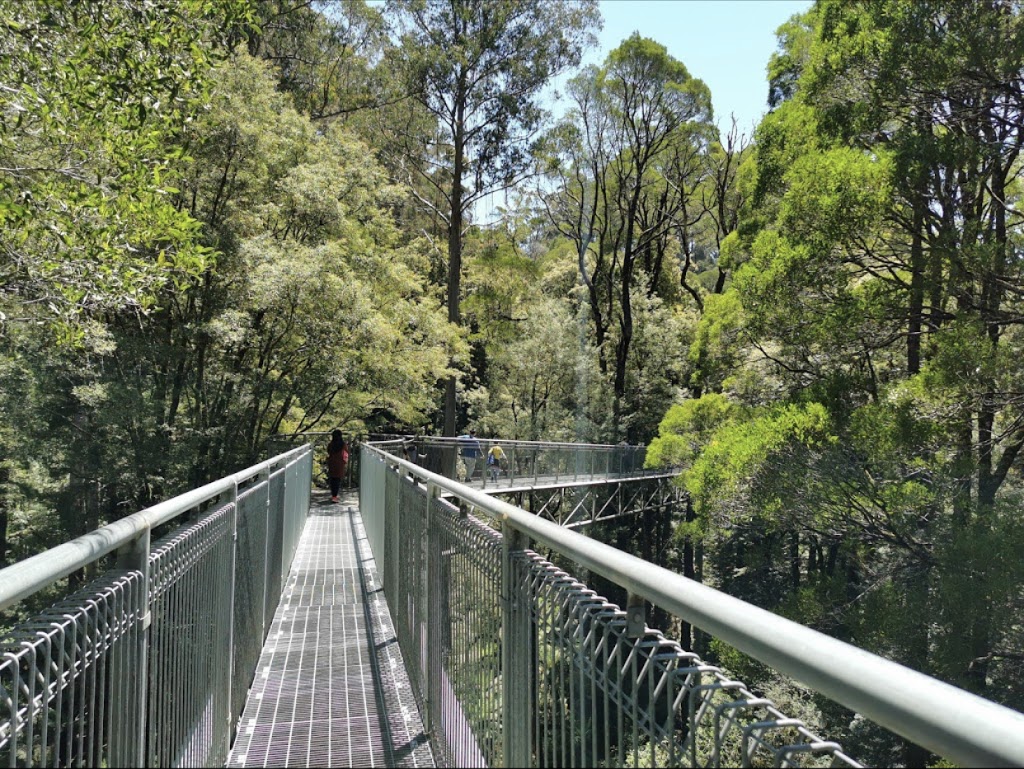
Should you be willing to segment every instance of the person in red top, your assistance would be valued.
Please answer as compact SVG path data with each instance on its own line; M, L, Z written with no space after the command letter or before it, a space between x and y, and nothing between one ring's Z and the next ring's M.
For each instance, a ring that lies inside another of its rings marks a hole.
M348 448L341 431L336 429L332 433L332 437L327 449L327 461L332 503L338 503L341 483L346 471L349 455Z

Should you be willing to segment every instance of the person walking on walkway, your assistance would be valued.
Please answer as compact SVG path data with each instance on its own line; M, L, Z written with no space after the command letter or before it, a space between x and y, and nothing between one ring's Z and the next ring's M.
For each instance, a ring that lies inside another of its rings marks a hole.
M471 429L468 433L458 437L462 456L466 469L466 482L472 481L477 461L483 454L482 446L477 438L475 429Z
M342 431L337 429L332 432L332 437L327 449L328 474L331 493L331 502L336 504L339 500L339 495L341 484L346 472L349 456L347 444L343 438Z
M506 455L500 445L496 444L489 449L487 457L487 465L492 481L496 482L500 474L502 467L506 460Z

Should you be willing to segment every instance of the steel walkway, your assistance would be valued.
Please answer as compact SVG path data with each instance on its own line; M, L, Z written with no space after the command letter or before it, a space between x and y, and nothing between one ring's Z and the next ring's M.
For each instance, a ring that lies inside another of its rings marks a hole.
M228 760L227 767L311 767L315 766L404 767L435 766L423 729L358 509L355 493L344 496L339 505L331 505L324 492L314 492L309 516L291 568L290 575L268 635Z

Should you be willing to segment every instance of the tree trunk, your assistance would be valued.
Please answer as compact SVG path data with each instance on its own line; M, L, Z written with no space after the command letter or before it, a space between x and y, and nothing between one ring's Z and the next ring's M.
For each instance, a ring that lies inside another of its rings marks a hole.
M9 480L9 469L5 464L0 464L0 568L7 566L7 555L9 547L8 538L9 517L8 506L8 496L6 486Z
M451 212L448 236L448 253L449 259L447 289L448 321L456 325L461 325L460 301L461 283L463 205L463 176L465 172L465 145L466 141L464 120L466 96L465 73L460 73L453 130L454 151L451 196ZM456 390L456 379L454 375L448 378L445 384L445 398L443 436L454 438L457 434L456 417L457 413Z
M798 590L800 586L801 576L801 562L799 546L799 535L798 531L794 529L790 533L789 549L791 586L794 591Z
M907 646L910 659L905 662L912 668L929 673L929 642L928 623L924 621L913 622L908 630L910 636L907 640ZM916 611L930 604L929 575L928 569L922 569L909 576L906 582L907 607L909 611ZM929 766L932 759L930 751L908 741L904 747L904 766Z
M626 376L629 352L633 334L633 318L631 300L631 289L636 256L634 249L634 221L639 203L641 170L638 174L635 190L626 213L627 221L621 275L620 302L621 307L620 336L616 349L614 384L613 421L613 440L618 441L619 437L622 411L622 403L626 394Z
M696 569L693 538L689 535L684 539L683 552L683 576L696 581L698 577ZM681 623L681 631L680 644L685 651L693 651L692 625L684 620ZM689 493L685 498L685 520L688 525L697 519Z
M918 198L914 200L913 228L911 250L911 276L909 318L907 344L907 367L908 375L912 376L920 373L921 355L921 339L923 324L924 280L923 226L924 226L922 203Z

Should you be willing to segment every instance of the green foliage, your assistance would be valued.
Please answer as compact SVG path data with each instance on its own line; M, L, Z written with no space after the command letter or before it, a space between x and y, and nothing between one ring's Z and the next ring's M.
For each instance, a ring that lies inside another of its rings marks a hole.
M685 378L686 361L683 354L690 345L693 337L693 316L663 301L660 297L637 290L632 301L635 314L635 328L629 356L627 360L626 391L623 401L623 415L618 427L627 435L644 437L654 434L663 415L665 404L679 400Z
M612 412L608 437L633 436L645 438L652 433L663 403L673 400L682 382L682 367L665 359L660 368L645 366L651 355L687 346L693 321L676 310L684 294L699 306L705 294L720 290L724 277L714 266L718 236L726 237L734 208L733 165L741 151L730 137L725 148L715 141L709 88L655 41L633 34L611 52L601 66L588 67L568 84L572 108L544 139L545 166L558 185L559 192L540 201L551 223L576 246L578 273L589 308L590 341L597 353L598 366L609 387ZM660 318L673 326L675 332L650 345ZM717 198L714 215L707 212L708 201Z
M696 516L679 535L700 540L705 580L811 626L1019 708L1020 608L1009 595L1021 578L1009 552L1018 547L1019 459L1024 443L1019 404L1021 337L1016 327L1022 274L1012 256L1021 243L1020 225L1000 203L1019 194L1019 114L1024 18L1015 4L825 0L779 29L780 50L769 65L772 110L757 128L747 197L735 235L723 239L721 254L734 273L728 291L706 303L690 353L692 392L725 391L736 410L707 436L674 405L652 450L653 459L682 461ZM843 711L822 704L832 732L877 763L923 764L933 759Z
M730 676L734 676L736 680L743 681L746 686L758 689L770 678L771 674L770 668L722 641L716 638L711 641L709 660L727 670Z
M417 427L438 422L437 382L458 380L460 418L496 435L528 439L647 440L649 467L679 466L691 506L657 530L604 529L626 547L651 548L696 579L1017 708L1024 702L1021 606L1022 378L1020 170L1024 22L1018 5L934 0L822 1L778 29L780 49L769 64L770 106L751 146L712 127L710 92L661 43L635 35L568 82L571 109L540 143L541 87L579 59L597 21L594 3L408 1L383 10L356 1L333 8L268 0L86 3L0 0L0 83L0 250L0 558L14 560L260 457L269 434L315 428ZM880 763L918 764L926 760L851 714L807 695L717 642L707 651L746 681L775 692ZM540 196L522 196L489 227L472 220L480 197L521 184L537 161L548 174ZM487 668L497 647L484 644L469 668ZM53 321L77 344L53 349Z
M769 203L771 196L779 195L784 189L784 177L794 162L806 152L817 150L820 141L817 134L817 116L812 108L799 101L792 101L767 114L755 131L757 175L754 197L755 203L762 206Z
M461 323L464 224L474 204L488 194L512 188L531 173L529 147L543 117L539 96L548 79L579 62L584 47L593 40L592 26L598 23L595 0L576 0L554 4L533 0L421 0L391 4L390 10L397 17L402 56L395 62L426 123L420 133L392 125L398 165L418 182L416 198L425 213L432 215L441 235L447 242L447 263L443 267L449 320ZM457 416L456 378L452 374L445 383L443 434L455 436Z
M672 406L666 414L658 428L658 436L649 445L646 457L647 467L691 466L717 430L738 417L739 408L722 394L710 393L696 399L690 399Z
M0 4L5 23L0 29L0 47L9 53L0 58L0 79L6 84L0 102L0 218L6 233L0 281L15 303L38 303L76 339L82 336L75 323L82 311L129 306L152 309L157 293L171 280L178 288L207 265L211 252L198 241L197 222L172 204L176 166L183 152L174 139L203 101L208 70L216 58L216 48L248 21L247 5L240 0L141 3L123 0L100 4L22 0Z
M778 40L778 50L771 55L767 68L769 85L768 103L770 107L777 108L785 101L794 97L798 84L809 59L812 45L815 38L815 30L818 14L815 6L802 14L796 14L780 26L775 33Z
M778 226L787 236L818 251L826 251L838 244L846 244L868 232L882 214L891 196L888 180L892 167L884 158L870 157L857 150L841 148L819 153L804 153L792 164L783 177L787 190L781 201Z
M388 27L382 8L369 6L364 0L349 0L343 3L290 3L279 0L252 0L258 22L248 41L249 53L275 64L280 89L291 94L299 111L315 119L332 119L344 121L347 129L368 140L377 121L369 115L393 97L391 80L380 63L390 48Z
M402 235L390 213L406 192L390 182L365 145L338 126L316 126L292 108L268 68L245 54L237 54L211 72L208 104L177 138L188 146L191 161L177 170L179 189L167 198L200 224L204 248L218 250L218 260L206 263L197 279L174 286L161 285L156 308L144 315L112 311L83 323L80 346L54 351L37 325L12 325L0 357L11 385L0 394L0 438L10 459L3 466L0 512L9 511L4 540L14 558L35 551L262 458L269 434L338 425L357 432L379 413L415 426L434 405L434 384L465 351L465 343L439 310L425 283L428 260L422 243Z
M467 296L463 306L466 320L477 327L489 343L499 345L513 340L517 335L516 327L527 319L526 308L535 292L541 266L538 261L520 252L515 241L500 230L470 232L466 245L469 268L466 283Z
M819 403L803 405L780 405L747 421L727 423L715 431L697 460L684 476L684 482L694 501L695 506L701 513L709 513L722 507L730 497L749 485L772 459L784 460L790 447L813 449L826 447L837 439L830 431L829 417Z
M389 211L403 193L390 183L363 144L338 127L319 129L288 106L276 89L266 67L248 56L237 56L219 72L218 88L206 120L196 126L195 154L205 162L195 164L186 192L197 214L205 213L225 255L203 296L210 340L228 367L210 374L231 379L252 366L258 381L248 415L236 417L247 424L246 452L259 447L265 434L286 426L306 429L320 421L356 424L373 409L385 410L400 421L416 423L432 401L432 383L446 371L449 358L461 356L464 346L430 301L422 277L427 270L421 243L404 244Z
M694 339L688 351L688 361L692 369L690 384L695 389L699 387L717 390L726 386L728 381L736 372L743 356L742 335L744 324L742 305L735 291L728 291L722 294L708 296L705 302L704 311L697 325Z

